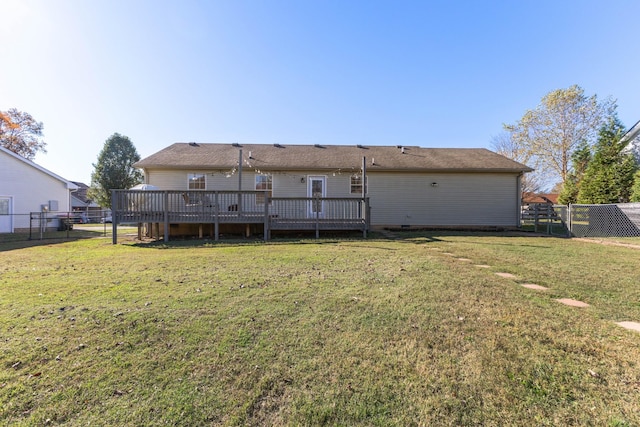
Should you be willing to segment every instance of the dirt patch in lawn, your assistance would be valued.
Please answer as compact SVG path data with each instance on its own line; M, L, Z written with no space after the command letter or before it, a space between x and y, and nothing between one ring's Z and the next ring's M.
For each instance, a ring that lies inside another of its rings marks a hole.
M621 242L604 240L600 240L589 238L574 238L575 240L588 242L592 243L596 243L604 245L613 246L625 247L635 249L639 249L640 251L640 245L636 244L625 243Z

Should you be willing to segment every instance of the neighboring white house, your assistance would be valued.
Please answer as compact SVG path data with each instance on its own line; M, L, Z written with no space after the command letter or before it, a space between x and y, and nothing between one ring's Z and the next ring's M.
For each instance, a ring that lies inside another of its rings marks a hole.
M635 125L630 128L621 138L622 142L627 144L625 150L634 154L638 162L640 162L640 120Z
M399 146L374 146L231 144L176 143L138 162L135 166L143 170L146 182L164 190L270 190L272 197L361 197L363 193L363 171L366 176L366 196L370 198L371 214L371 226L378 228L387 227L475 227L492 226L515 227L520 226L521 176L533 169L485 149L460 149Z
M66 212L71 210L71 192L77 190L77 186L71 182L9 150L0 145L0 233L10 233L16 231L28 231L30 224L30 212L53 211ZM55 227L58 223L52 223L47 226Z

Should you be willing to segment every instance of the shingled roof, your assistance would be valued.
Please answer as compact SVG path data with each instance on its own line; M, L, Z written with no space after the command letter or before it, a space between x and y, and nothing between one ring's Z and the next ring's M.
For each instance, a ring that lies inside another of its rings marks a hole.
M368 171L383 170L387 171L510 172L530 172L531 168L488 150L480 148L424 148L412 146L370 146L322 145L237 144L197 143L176 143L138 162L134 166L138 168L189 169L224 169L236 166L239 158L239 149L243 150L244 165L266 171L273 170L316 170L359 169L362 164L362 158L366 157Z

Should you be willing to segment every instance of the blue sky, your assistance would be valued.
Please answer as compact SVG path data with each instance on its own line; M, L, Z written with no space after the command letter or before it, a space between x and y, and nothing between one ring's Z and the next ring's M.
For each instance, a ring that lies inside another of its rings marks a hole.
M427 147L491 147L491 138L501 132L503 123L513 123L551 91L578 83L588 95L616 99L619 117L628 128L640 119L640 58L635 51L638 39L635 17L640 16L640 2L635 0L493 1L274 1L0 0L0 111L15 107L43 122L48 154L37 154L35 162L70 180L90 182L90 174L106 139L116 131L130 138L143 158L175 142L238 142L242 143L412 145Z

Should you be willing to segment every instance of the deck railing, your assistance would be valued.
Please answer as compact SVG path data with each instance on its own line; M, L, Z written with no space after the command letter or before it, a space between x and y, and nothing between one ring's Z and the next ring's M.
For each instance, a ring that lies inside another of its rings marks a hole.
M216 191L194 190L187 191L165 190L112 190L113 229L122 223L149 223L164 224L164 238L166 242L169 238L169 224L191 223L215 225L215 239L219 238L219 224L264 224L264 239L269 240L271 230L316 230L317 238L320 230L361 230L365 236L369 228L369 198L346 198L270 197L268 191ZM117 233L114 233L114 244L116 237Z

